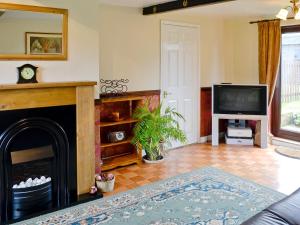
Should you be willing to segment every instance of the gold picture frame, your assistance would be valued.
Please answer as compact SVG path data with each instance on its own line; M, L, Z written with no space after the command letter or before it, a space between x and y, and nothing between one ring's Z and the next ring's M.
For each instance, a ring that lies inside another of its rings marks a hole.
M67 60L68 58L68 9L55 8L49 7L34 6L30 5L26 5L7 3L0 3L0 10L8 10L25 11L41 13L46 13L60 15L62 16L62 53L60 54L28 54L24 53L16 54L1 54L0 52L0 60Z
M61 55L63 50L63 45L62 47L63 42L63 38L62 33L52 33L26 32L25 35L25 44L26 54L29 55Z

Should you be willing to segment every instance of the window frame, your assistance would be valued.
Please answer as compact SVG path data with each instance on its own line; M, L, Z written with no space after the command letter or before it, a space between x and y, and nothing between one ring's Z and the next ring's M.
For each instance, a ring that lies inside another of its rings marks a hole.
M274 95L271 106L271 130L274 136L281 138L287 139L300 142L300 133L292 132L287 130L281 129L280 124L281 126L281 61L280 63ZM281 27L281 32L282 34L287 33L299 32L300 34L300 25L294 25L292 26L285 26Z

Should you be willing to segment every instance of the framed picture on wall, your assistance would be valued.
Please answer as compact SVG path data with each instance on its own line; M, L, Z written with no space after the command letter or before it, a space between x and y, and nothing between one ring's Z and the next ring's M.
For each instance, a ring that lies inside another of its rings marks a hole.
M26 32L25 35L25 44L26 54L29 55L61 55L62 53L62 33L46 33L30 32Z

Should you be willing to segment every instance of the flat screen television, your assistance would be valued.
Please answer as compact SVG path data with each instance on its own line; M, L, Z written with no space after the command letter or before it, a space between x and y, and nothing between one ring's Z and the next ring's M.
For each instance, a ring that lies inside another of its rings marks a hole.
M213 114L225 114L258 115L267 115L267 85L243 85L220 84L213 85Z

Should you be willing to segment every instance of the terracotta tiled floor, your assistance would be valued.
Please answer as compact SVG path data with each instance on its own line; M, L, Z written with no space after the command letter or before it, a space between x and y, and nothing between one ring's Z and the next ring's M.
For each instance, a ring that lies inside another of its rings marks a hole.
M280 155L273 151L275 147L271 146L267 149L263 149L252 147L230 146L223 144L218 147L213 147L209 144L198 144L182 148L173 150L169 152L164 162L160 164L146 164L134 165L112 170L116 177L115 189L114 192L104 195L106 196L138 187L173 176L206 166L211 166L216 167L228 172L255 182L279 191L288 194L300 187L300 160L288 158Z

